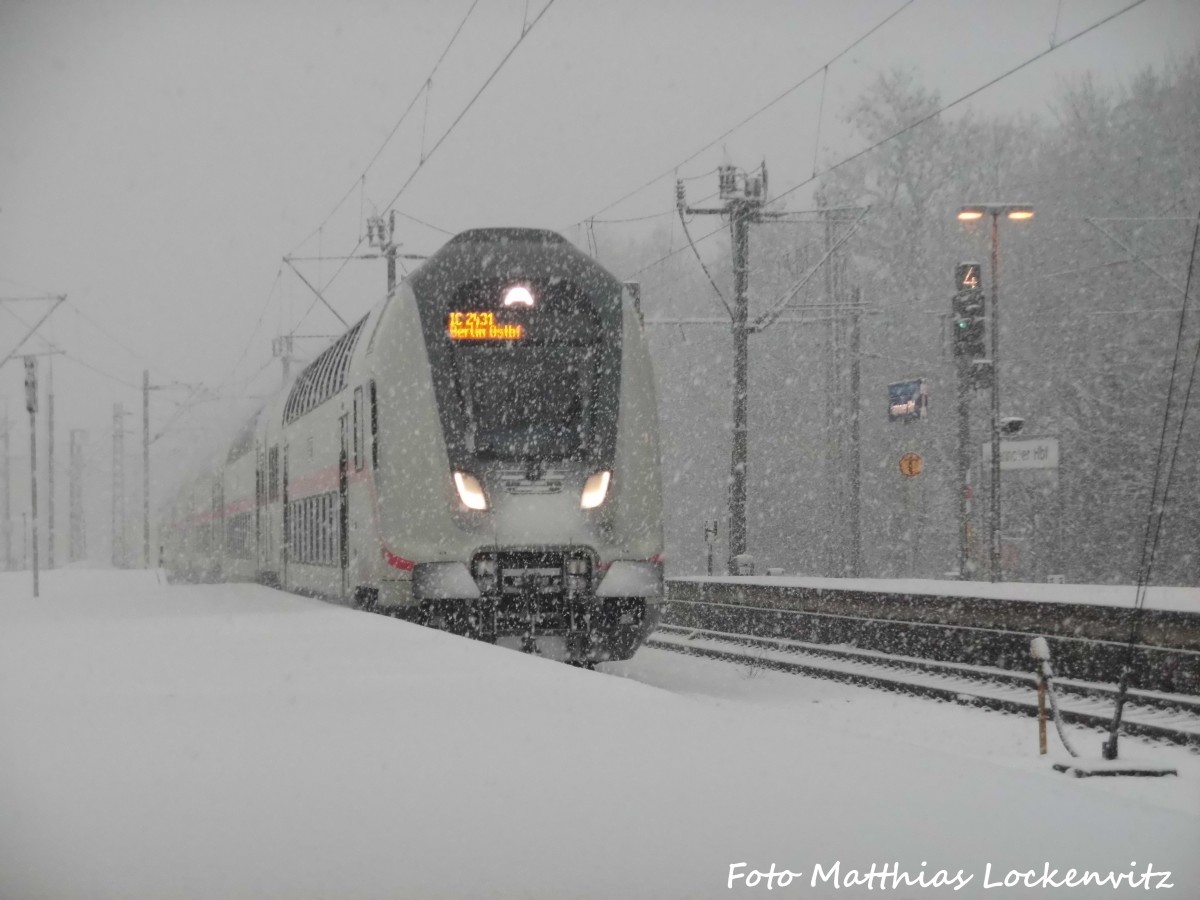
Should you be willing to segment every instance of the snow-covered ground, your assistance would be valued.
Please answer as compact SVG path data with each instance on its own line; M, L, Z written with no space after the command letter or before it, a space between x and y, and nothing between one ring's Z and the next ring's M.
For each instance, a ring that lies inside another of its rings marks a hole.
M754 870L803 873L771 882L771 896L864 897L1143 896L1143 887L1003 887L1011 869L1062 882L1070 869L1135 875L1179 898L1200 897L1200 756L1123 741L1123 756L1177 765L1179 778L1069 779L1037 756L1033 721L644 649L634 660L589 672L256 586L163 586L152 573L59 571L44 574L41 599L31 599L27 575L0 574L0 898L104 898L168 900L172 898L705 897L763 895L768 885ZM865 876L897 867L914 884L877 879L846 886L851 869ZM1076 743L1095 754L1100 736L1076 731Z
M1023 600L1050 603L1084 604L1132 608L1135 604L1137 588L1130 585L1095 585L1010 582L966 582L950 580L913 579L832 578L782 575L778 576L711 576L679 577L680 581L731 583L836 590L881 591L942 596L961 596L995 599ZM1153 586L1146 589L1145 607L1155 609L1200 613L1200 587L1167 587Z

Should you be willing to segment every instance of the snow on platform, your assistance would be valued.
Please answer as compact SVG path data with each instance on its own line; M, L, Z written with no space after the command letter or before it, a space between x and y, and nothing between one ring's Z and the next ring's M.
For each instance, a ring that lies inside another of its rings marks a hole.
M671 576L668 581L704 582L849 591L903 593L908 594L1010 600L1134 608L1137 588L1132 585L1099 585L1004 582L997 583L928 579L833 578L800 576ZM1145 606L1153 609L1200 614L1200 587L1151 586L1147 588Z
M1038 758L1031 722L651 651L592 673L254 585L161 587L152 573L47 572L40 600L30 598L26 575L0 574L0 898L178 898L673 898L763 895L766 882L727 889L730 865L804 873L766 896L857 897L864 889L811 881L815 865L841 874L888 866L929 881L940 868L970 879L964 888L914 886L870 891L900 897L1125 896L1111 888L986 887L1017 870L1170 871L1171 897L1200 897L1200 765L1194 755L1125 743L1128 750L1179 765L1178 779L1069 779Z

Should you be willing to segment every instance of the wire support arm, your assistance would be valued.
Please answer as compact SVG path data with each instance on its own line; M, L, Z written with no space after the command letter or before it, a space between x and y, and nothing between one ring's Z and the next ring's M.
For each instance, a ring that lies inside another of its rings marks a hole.
M761 332L770 327L779 317L795 297L830 258L857 230L871 207L863 207L847 230L809 271L791 288L782 295L769 310L758 318L750 327L751 332Z
M1186 297L1186 289L1167 277L1157 268L1145 261L1137 251L1098 224L1098 220L1091 217L1085 217L1084 221L1090 225L1126 252L1129 256L1131 261L1135 262L1147 269L1161 281L1170 287L1177 293Z
M294 264L290 256L284 256L282 261L286 262L303 282L315 295L334 315L345 327L349 328L349 324L314 285L306 278Z
M20 348L40 327L67 298L65 294L54 297L54 304L26 333L10 352L0 362L0 366L4 365L10 359L14 357Z

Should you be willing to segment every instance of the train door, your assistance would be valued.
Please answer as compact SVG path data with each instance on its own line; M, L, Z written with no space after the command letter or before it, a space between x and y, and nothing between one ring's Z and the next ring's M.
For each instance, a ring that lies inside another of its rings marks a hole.
M212 555L210 562L208 578L212 581L218 581L224 578L225 535L224 531L223 474L218 471L212 485Z
M255 461L255 506L254 519L256 555L256 578L261 580L267 567L266 544L264 531L266 512L265 506L267 497L266 486L265 455L261 446L256 444Z
M288 589L288 562L291 550L291 513L289 509L288 458L288 448L285 443L282 452L281 479L282 483L281 491L282 513L282 535L280 549L280 585L284 590Z
M278 445L273 445L267 449L265 457L263 522L262 531L262 569L265 574L265 580L274 586L280 586L281 564L280 548L282 544L278 537L279 532L274 526L274 521L284 519L275 506L280 502L280 462Z
M348 441L349 433L348 416L344 413L340 418L340 446L338 470L338 560L341 576L340 596L344 598L348 596L349 590L348 582L349 544L348 465Z

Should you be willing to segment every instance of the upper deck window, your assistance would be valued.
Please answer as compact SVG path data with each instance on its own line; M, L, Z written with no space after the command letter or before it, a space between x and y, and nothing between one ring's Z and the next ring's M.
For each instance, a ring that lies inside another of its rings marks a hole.
M342 390L345 385L345 376L358 338L366 321L365 316L314 360L301 374L294 383L285 406L283 421L287 425Z

